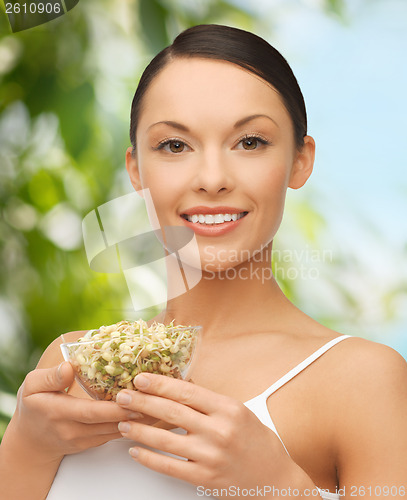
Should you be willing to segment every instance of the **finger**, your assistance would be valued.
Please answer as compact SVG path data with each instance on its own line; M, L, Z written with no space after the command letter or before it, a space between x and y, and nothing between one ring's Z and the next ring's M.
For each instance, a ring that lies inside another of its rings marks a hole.
M73 383L74 377L74 372L70 362L63 362L58 366L50 368L36 369L30 372L25 378L24 385L23 396L28 396L32 394L43 392L51 392L62 391Z
M127 419L131 420L144 417L141 414L130 409L123 408L114 402L83 399L68 395L63 394L59 394L55 396L61 399L71 398L66 405L70 416L76 421L87 424L107 423L110 422L116 424L122 420Z
M164 452L173 454L192 460L197 460L199 457L199 451L196 446L191 446L190 440L190 436L180 435L170 431L133 422L120 422L118 428L122 435L127 438L137 442Z
M193 477L199 477L199 467L195 462L173 457L152 451L142 447L134 447L129 450L130 455L138 462L150 469L169 476L196 484ZM202 481L198 480L198 484L202 484Z
M143 417L139 413L122 407L113 402L100 401L78 398L62 392L60 393L41 393L33 394L25 400L25 408L36 411L40 409L47 412L49 417L54 421L65 420L75 421L79 423L91 424L112 422L116 424L122 420L131 420Z
M122 435L118 429L118 423L108 423L86 424L79 423L78 432L81 436L85 437L96 436L101 436L116 435L116 439L122 437Z
M195 433L200 432L204 432L207 426L208 416L202 414L189 407L172 400L150 394L146 394L139 391L134 391L122 390L117 397L117 403L126 408L163 420L168 423ZM123 403L126 397L128 402Z
M86 450L86 449L95 447L100 446L112 440L122 438L121 434L116 430L116 432L110 434L106 434L86 436L81 437L77 442L71 444L70 451L69 450L65 452L66 454L77 453L82 450Z
M172 424L168 424L170 423L163 421L165 420L158 420L152 425L155 427L164 429L169 430L176 428L177 427ZM145 423L144 421L140 421L140 423Z
M134 383L137 389L145 393L152 394L176 401L195 409L202 413L209 415L217 412L224 402L226 397L204 388L189 382L160 375L148 373L144 373L136 376Z
M78 412L76 419L78 422L89 423L115 422L116 423L122 420L136 420L148 425L152 425L158 422L158 418L152 417L130 409L125 409L113 401L107 401L87 399L78 398L74 396L68 395L72 399L69 403L70 407L74 412ZM64 397L65 394L52 395L58 397Z
M116 432L110 434L102 435L98 435L90 438L87 444L86 448L100 446L107 443L108 442L116 439L120 439L122 437L121 434L116 431Z

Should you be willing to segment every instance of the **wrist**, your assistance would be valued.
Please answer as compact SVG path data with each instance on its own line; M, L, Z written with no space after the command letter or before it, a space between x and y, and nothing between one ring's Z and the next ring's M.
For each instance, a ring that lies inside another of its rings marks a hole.
M10 423L3 438L0 448L0 481L2 485L2 494L4 494L4 498L17 499L29 498L32 500L42 500L46 498L60 464L63 457L56 457L44 452L37 446L28 444L22 435L18 431L18 427Z
M16 458L22 462L29 461L32 468L40 468L46 465L50 467L54 466L57 469L64 455L58 455L49 451L45 447L33 442L27 437L23 433L13 418L12 418L7 428L2 441L1 448L1 455L3 462L6 458Z

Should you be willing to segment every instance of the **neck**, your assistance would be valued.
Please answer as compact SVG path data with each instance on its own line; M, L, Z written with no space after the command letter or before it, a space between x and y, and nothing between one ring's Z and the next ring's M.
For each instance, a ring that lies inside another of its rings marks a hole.
M282 328L283 320L287 318L287 310L294 307L285 297L274 278L271 271L271 244L250 259L222 272L203 272L201 280L192 288L182 295L175 296L176 287L180 285L179 274L169 273L168 278L169 298L173 292L174 298L169 300L161 319L165 323L174 319L177 324L200 324L203 328L203 333L206 338L214 338L243 334L248 331L264 331L266 325L267 330L278 330ZM191 275L190 270L184 265L185 276ZM177 281L174 276L179 276Z

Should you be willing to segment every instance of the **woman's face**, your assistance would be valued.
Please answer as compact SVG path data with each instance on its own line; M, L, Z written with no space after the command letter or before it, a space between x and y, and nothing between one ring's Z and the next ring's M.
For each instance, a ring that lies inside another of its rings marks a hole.
M143 99L136 137L136 156L132 159L129 148L127 155L127 167L135 189L149 189L161 227L170 226L186 226L194 230L200 251L202 269L210 271L225 269L241 263L272 240L281 222L287 187L299 188L311 174L313 159L313 140L308 137L301 153L296 150L291 119L278 93L268 83L251 73L228 62L199 58L178 58L168 64L152 82Z

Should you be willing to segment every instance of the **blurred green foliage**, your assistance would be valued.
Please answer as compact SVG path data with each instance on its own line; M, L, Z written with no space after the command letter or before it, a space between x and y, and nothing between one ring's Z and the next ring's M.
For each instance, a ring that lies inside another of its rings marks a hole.
M91 328L123 319L123 312L132 310L123 276L94 273L90 270L82 244L81 221L88 212L106 201L129 191L124 165L124 152L129 145L128 132L130 104L141 72L151 55L163 48L184 28L201 23L228 24L251 30L267 28L253 13L227 0L190 1L184 0L127 0L119 3L106 0L83 0L67 15L32 29L12 34L4 10L0 16L0 248L1 256L0 279L0 392L14 395L28 371L34 367L46 346L63 332ZM296 224L305 228L304 238L318 245L318 234L324 224L323 218L305 201ZM341 0L325 0L324 9L337 15L343 15ZM282 286L290 298L297 298L292 280L281 278ZM0 412L0 422L6 423L9 415ZM153 308L147 315L155 314Z
M118 2L103 0L85 0L65 16L32 29L12 34L5 14L0 15L0 84L1 92L0 115L0 239L1 245L0 292L1 321L0 348L0 392L15 394L27 372L35 366L41 353L52 340L66 331L84 329L121 320L125 310L132 310L123 276L94 273L89 268L81 239L81 222L86 213L110 199L129 190L125 183L124 154L128 144L128 113L139 75L149 55L163 48L178 31L199 22L224 22L228 16L250 27L253 20L249 14L224 1L210 1L194 6L187 2L160 2L155 0ZM114 63L116 47L130 55L128 72L117 75L105 62ZM7 421L7 416L0 413L0 421ZM103 50L110 50L104 62ZM116 86L115 77L124 83Z
M24 3L19 0L12 0L7 2L7 12L11 28L13 32L17 32L34 27L52 20L60 16L64 15L64 8L60 0L49 0L46 5L43 3L34 2L28 3Z

